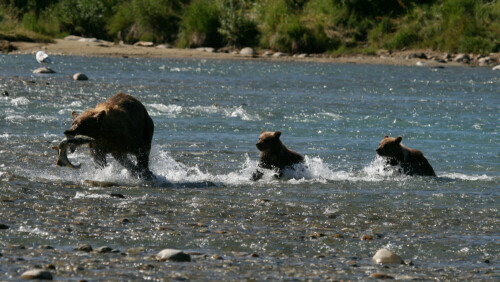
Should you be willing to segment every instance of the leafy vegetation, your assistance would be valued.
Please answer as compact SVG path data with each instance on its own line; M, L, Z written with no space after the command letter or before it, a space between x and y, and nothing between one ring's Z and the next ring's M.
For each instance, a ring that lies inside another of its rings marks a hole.
M44 41L71 34L132 43L140 40L174 44L180 47L241 47L248 46L292 53L307 52L329 52L333 54L354 53L374 54L379 49L395 50L417 48L428 48L450 52L460 52L487 53L500 51L500 1L490 0L5 0L0 2L0 39L15 40Z

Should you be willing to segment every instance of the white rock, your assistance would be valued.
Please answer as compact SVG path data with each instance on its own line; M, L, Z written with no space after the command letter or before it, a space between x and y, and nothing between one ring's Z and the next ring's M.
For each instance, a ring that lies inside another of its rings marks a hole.
M77 73L73 75L73 79L76 80L88 80L88 78L85 74L79 73Z
M240 52L240 55L248 56L252 56L256 54L256 53L253 48L247 47L243 48Z
M187 262L191 261L191 258L189 254L186 254L180 250L174 249L164 249L157 254L156 257L158 261L164 261L169 260L179 262Z
M281 52L277 52L273 54L272 57L284 57L288 55L286 54Z
M133 44L134 46L145 47L153 47L154 45L154 43L152 42L139 41Z
M267 52L264 52L262 56L267 57L269 57L273 55L274 53L270 51L265 51Z
M70 36L66 36L64 39L64 40L77 41L83 38L84 37L72 35L68 35Z
M494 67L493 66L492 70L500 70L500 65L498 65Z
M88 42L97 43L101 41L96 38L83 38L83 37L79 39L76 41L81 42Z
M382 249L378 250L374 256L373 255L372 261L377 264L402 264L404 263L402 259L398 255L391 251L387 249Z
M198 51L205 52L214 53L215 51L215 49L211 47L201 47L194 49Z
M33 270L29 270L23 273L21 276L22 279L33 279L48 280L52 280L53 278L52 273L41 269L31 269Z
M55 71L49 68L45 67L41 67L33 71L34 74L46 74L55 73Z
M303 53L296 56L299 58L305 58L309 57L309 54Z

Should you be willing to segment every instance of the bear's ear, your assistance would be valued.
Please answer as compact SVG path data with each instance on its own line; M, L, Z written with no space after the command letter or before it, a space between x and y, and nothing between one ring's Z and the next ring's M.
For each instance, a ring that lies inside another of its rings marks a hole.
M385 140L385 138L389 138L388 134L387 136L386 134L384 137Z
M278 130L274 132L274 136L277 138L279 138L281 135L281 131Z
M399 136L395 139L396 143L400 144L398 143L401 143L402 139L402 138L403 137Z
M73 120L77 118L78 116L78 114L74 111L73 110L71 114L73 119Z
M99 122L103 119L106 114L106 113L103 109L102 111L96 114L95 115L97 119L97 122Z
M261 133L261 134L265 132L266 132L266 130L262 130Z

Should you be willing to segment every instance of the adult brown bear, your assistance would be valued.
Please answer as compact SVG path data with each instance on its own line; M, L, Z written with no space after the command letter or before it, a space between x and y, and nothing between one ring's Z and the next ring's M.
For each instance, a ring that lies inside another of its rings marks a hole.
M93 109L86 110L79 115L72 111L73 122L71 128L63 132L67 138L72 138L77 135L82 135L91 137L95 139L93 142L89 143L90 153L96 164L102 168L107 165L106 156L109 153L123 166L129 170L135 176L149 179L153 176L149 168L149 157L154 129L154 124L143 104L135 98L129 95L120 92L115 95L104 102L99 104ZM135 164L128 158L128 154L136 155L137 164Z
M376 150L377 154L387 159L387 165L395 166L400 165L404 173L408 175L433 176L437 176L436 175L432 167L421 151L409 148L401 144L402 139L401 135L396 138L385 136L380 143L379 147Z
M281 131L270 132L263 130L260 135L258 142L256 145L260 152L260 158L258 166L265 169L273 169L277 170L277 177L281 177L283 169L287 167L291 167L296 164L304 162L304 157L288 148L280 141ZM253 173L251 180L259 180L263 176L263 172L259 170Z

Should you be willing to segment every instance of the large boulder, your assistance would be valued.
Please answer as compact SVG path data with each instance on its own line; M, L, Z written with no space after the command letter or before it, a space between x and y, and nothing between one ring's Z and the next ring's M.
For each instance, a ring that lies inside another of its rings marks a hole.
M247 47L246 47L242 49L241 48L240 55L247 56L254 56L256 53L253 48Z
M165 249L161 251L156 255L156 259L159 261L166 261L168 260L178 262L187 262L191 261L191 258L189 254L186 254L180 250L174 249Z
M398 256L398 255L391 251L387 249L379 249L375 254L372 259L373 262L377 264L404 264L404 262L401 257Z

